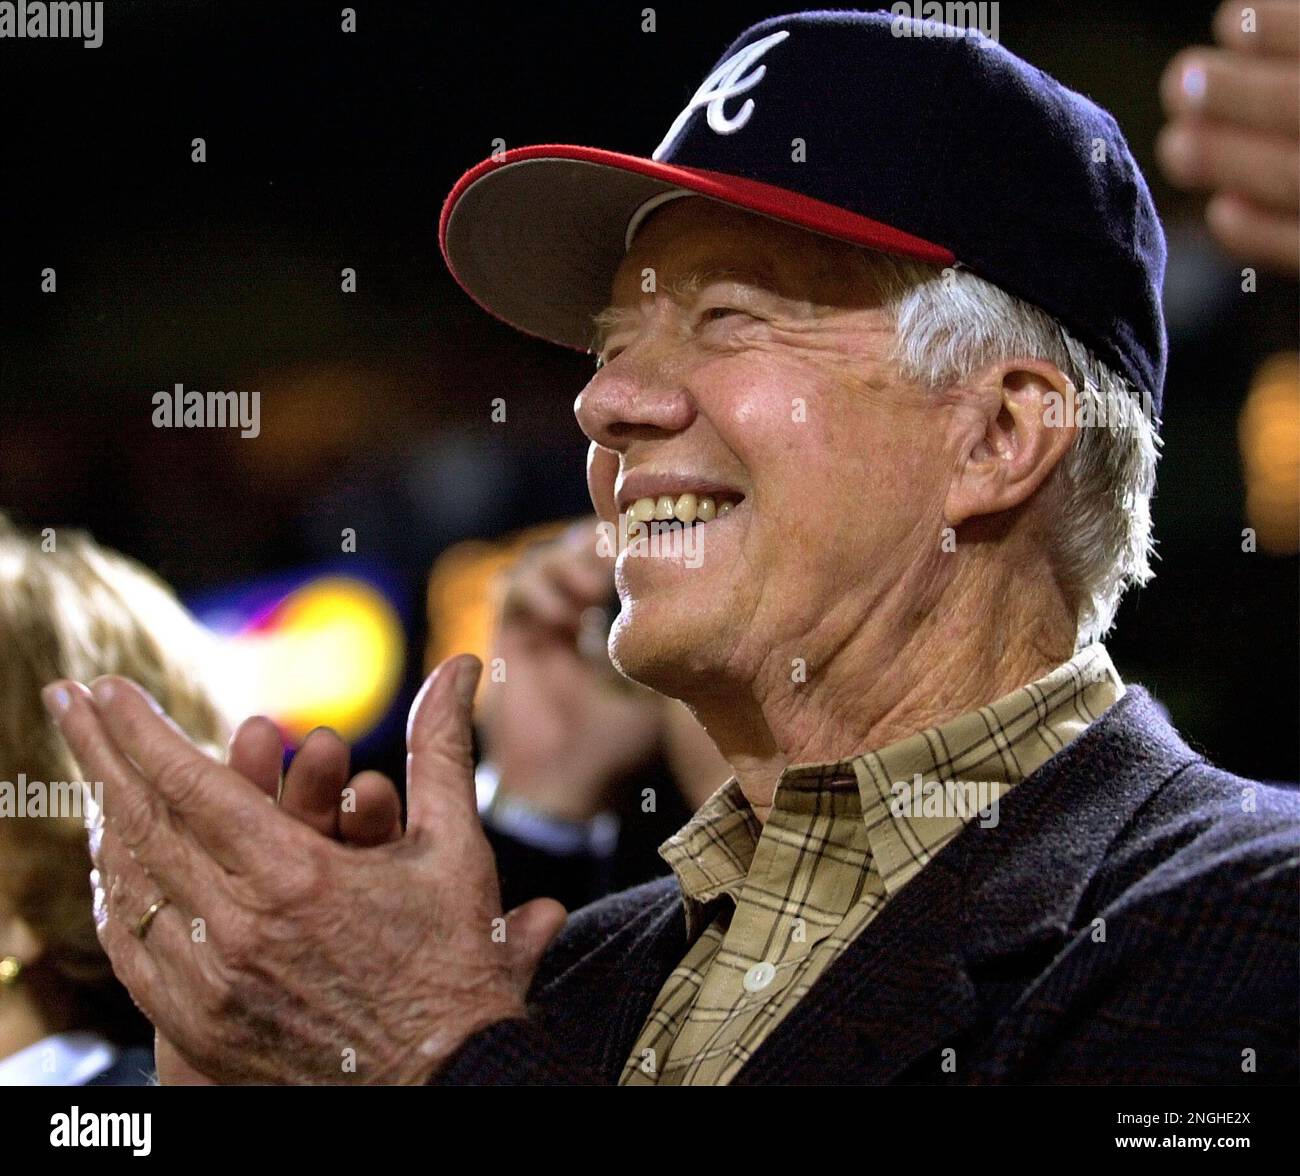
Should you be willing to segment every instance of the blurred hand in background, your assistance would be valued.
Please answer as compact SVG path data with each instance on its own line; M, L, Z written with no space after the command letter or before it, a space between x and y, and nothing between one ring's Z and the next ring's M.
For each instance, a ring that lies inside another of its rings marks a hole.
M1218 9L1213 24L1216 47L1196 46L1183 50L1170 62L1161 80L1161 98L1170 120L1157 140L1157 154L1167 178L1178 186L1210 192L1205 215L1209 229L1224 248L1241 260L1295 274L1300 268L1300 0L1260 0L1250 6L1231 0Z
M606 639L614 608L613 558L598 553L595 518L576 523L559 538L530 548L501 578L498 616L477 719L483 755L499 771L498 795L511 797L550 817L570 821L587 821L606 808L612 783L650 758L663 737L665 700L620 676L608 660Z

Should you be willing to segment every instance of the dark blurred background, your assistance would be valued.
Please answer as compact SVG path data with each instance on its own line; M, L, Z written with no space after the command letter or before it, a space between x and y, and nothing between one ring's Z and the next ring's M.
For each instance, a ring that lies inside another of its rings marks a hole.
M442 6L356 2L357 32L340 32L340 4L109 0L101 49L64 41L0 41L0 508L31 527L75 523L155 569L191 601L234 585L340 561L340 532L355 527L358 557L383 571L406 623L405 705L419 676L425 632L422 598L431 562L452 543L586 511L582 439L570 411L592 361L518 335L478 310L451 281L436 250L439 205L459 175L494 149L559 140L648 154L728 42L745 26L792 4L655 4L656 32L641 32L644 3ZM1201 202L1164 184L1153 162L1159 72L1181 45L1208 41L1212 4L1158 2L1001 3L1002 43L1114 112L1151 182L1171 239L1167 303L1172 346L1157 517L1158 580L1126 604L1109 646L1124 677L1149 685L1190 740L1227 768L1276 780L1297 776L1297 562L1294 523L1249 519L1239 418L1262 360L1296 348L1297 285L1261 271L1253 294L1200 227ZM233 430L153 428L152 395L179 382L188 389L261 391L261 437L242 441ZM400 770L400 731L390 723L364 752L367 763ZM1259 527L1260 551L1243 551L1244 527ZM191 139L206 139L207 163L191 163ZM356 268L357 292L340 291L342 268ZM57 294L40 292L44 268L56 269ZM507 421L492 422L491 401L506 398Z

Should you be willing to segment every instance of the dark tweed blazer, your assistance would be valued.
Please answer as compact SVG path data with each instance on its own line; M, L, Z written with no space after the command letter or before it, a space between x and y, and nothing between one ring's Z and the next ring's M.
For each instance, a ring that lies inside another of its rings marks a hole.
M994 828L971 824L903 889L827 971L736 1076L737 1084L1294 1083L1298 1080L1297 1002L1300 997L1300 793L1231 776L1189 749L1144 690L1133 686L1094 725L1009 794ZM604 899L575 914L543 960L531 989L529 1017L494 1024L467 1041L434 1081L441 1084L615 1084L661 986L688 948L677 880L667 877Z

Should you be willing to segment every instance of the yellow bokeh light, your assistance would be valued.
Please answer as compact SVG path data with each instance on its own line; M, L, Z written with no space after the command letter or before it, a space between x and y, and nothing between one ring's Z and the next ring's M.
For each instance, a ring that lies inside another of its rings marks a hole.
M1246 505L1248 522L1256 531L1259 548L1278 554L1289 554L1300 550L1300 357L1291 352L1272 356L1258 370L1239 418L1239 439L1247 491Z
M277 610L272 629L242 634L232 641L233 674L253 691L257 710L271 715L294 743L316 726L329 725L348 741L364 736L389 709L401 681L404 657L401 620L387 599L369 583L345 577L332 577L311 582L286 597Z

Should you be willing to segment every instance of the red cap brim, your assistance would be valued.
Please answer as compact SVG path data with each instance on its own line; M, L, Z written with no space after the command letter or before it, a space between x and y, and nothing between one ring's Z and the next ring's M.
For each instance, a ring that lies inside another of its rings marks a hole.
M594 148L568 145L540 145L509 150L477 165L460 178L444 202L439 225L440 248L453 277L473 299L493 316L528 334L585 352L595 335L592 320L609 302L612 279L624 254L626 228L634 214L649 198L678 188L840 240L939 265L953 264L955 257L949 249L849 211L776 186L718 172L680 166Z

